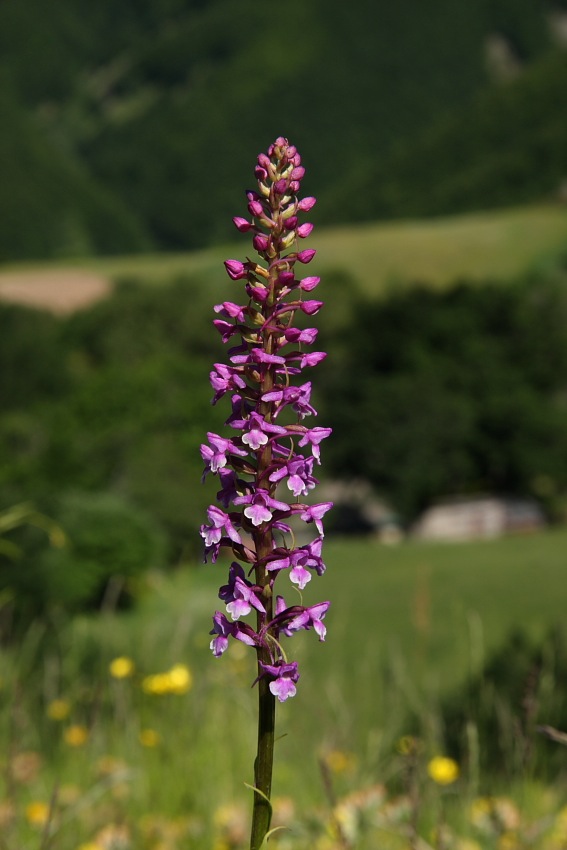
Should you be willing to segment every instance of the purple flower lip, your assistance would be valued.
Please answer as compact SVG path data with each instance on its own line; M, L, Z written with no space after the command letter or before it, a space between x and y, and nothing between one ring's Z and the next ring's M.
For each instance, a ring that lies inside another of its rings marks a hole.
M269 686L271 693L276 696L281 703L296 694L296 684L299 678L299 674L296 662L288 663L283 663L279 665L270 665L259 662L264 672L268 674L272 679Z
M259 488L252 494L249 494L235 498L234 505L247 505L243 512L245 516L249 518L254 526L258 526L265 522L269 522L272 518L274 511L280 511L284 513L289 513L291 507L286 503L272 498L267 490Z
M266 610L260 599L261 588L253 585L245 577L243 569L239 563L233 562L230 569L228 584L219 589L219 598L226 603L226 609L234 622L254 609L266 615Z

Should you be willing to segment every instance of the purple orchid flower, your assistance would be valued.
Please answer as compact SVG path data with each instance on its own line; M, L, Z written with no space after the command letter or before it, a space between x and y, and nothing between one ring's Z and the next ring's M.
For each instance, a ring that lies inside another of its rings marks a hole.
M284 464L276 470L269 476L269 480L273 482L278 482L287 476L287 485L295 497L302 495L307 495L310 489L314 488L318 482L312 475L313 465L313 458L305 458L301 456L296 456L291 460Z
M274 511L281 511L285 513L290 511L290 506L286 503L272 498L267 490L259 488L253 493L242 496L238 496L234 501L234 505L249 505L244 510L244 516L248 517L254 526L258 526L265 522L269 522L272 518Z
M316 427L312 429L306 429L298 443L298 447L303 447L309 444L312 446L312 453L317 462L320 463L320 448L319 448L321 441L329 436L332 432L332 428Z
M298 240L310 238L314 224L299 221L315 204L315 197L298 197L305 171L298 150L281 136L256 161L257 188L246 191L246 214L232 218L238 233L247 234L259 260L227 259L224 265L229 278L242 286L242 304L236 297L214 305L214 323L228 349L225 363L215 363L209 377L214 392L213 405L228 394L231 410L225 424L233 432L231 437L209 431L201 449L205 478L209 473L219 477L218 504L209 506L206 523L200 527L206 555L214 564L227 549L232 557L227 584L221 585L219 596L226 606L226 615L218 611L214 614L211 647L215 656L223 655L231 638L255 648L258 658L258 687L263 696L283 702L295 695L299 674L296 661L288 661L278 638L291 638L298 630L313 630L323 641L329 602L287 608L274 589L275 581L289 581L300 589L326 569L322 558L323 518L332 505L329 501L307 506L302 500L319 484L313 473L315 464L321 464L321 442L332 433L329 427L306 428L302 420L318 413L311 402L312 383L297 376L321 363L326 352L304 350L316 342L318 329L296 327L295 318L317 315L323 304L309 295L320 283L320 277L298 275L298 267L309 264L317 254L313 248L297 249ZM317 528L317 538L306 544L297 546L288 521L293 516ZM261 789L263 780L256 776L256 787Z
M301 513L300 516L303 521L307 523L314 523L322 538L324 535L323 526L321 520L324 515L332 508L333 504L332 502L326 502L306 507Z
M239 373L238 368L227 366L224 364L215 364L215 370L210 372L210 381L215 393L212 402L214 404L227 392L231 390L235 391L245 389L246 383Z
M213 617L213 628L209 634L217 636L210 642L210 647L214 655L218 657L224 653L228 647L228 637L230 636L250 646L256 646L256 639L254 633L250 627L245 624L234 622L231 623L222 612L217 611Z
M266 562L266 568L269 572L290 568L290 581L302 590L311 579L311 575L308 569L314 569L318 575L322 575L326 568L321 558L322 544L322 538L317 538L308 544L292 550L286 550L276 549Z
M291 386L276 390L272 390L262 395L262 401L271 402L275 403L274 417L278 415L284 406L289 405L298 413L301 418L312 414L316 415L317 411L310 404L311 386L311 382L307 382L299 387Z
M246 308L240 306L232 302L225 302L214 306L214 311L224 317L236 319L238 322L243 323L245 319Z
M325 641L326 627L322 621L327 613L330 603L324 602L308 607L297 606L287 607L285 600L281 595L276 598L274 625L278 632L290 637L296 631L303 629L308 630L313 628L319 637L320 641Z
M286 630L291 633L303 629L309 630L312 627L319 637L320 641L324 641L326 634L326 628L322 621L330 605L330 602L323 602L312 606L303 608L293 617L286 623Z
M207 432L207 438L209 442L209 446L201 444L201 455L206 464L203 476L203 480L208 472L216 473L220 469L225 467L229 461L228 454L238 455L243 457L247 455L247 452L237 447L232 440L224 438L212 432Z
M285 329L284 333L285 339L289 342L307 344L313 344L315 341L318 334L318 330L314 328L301 329L293 327Z
M227 612L231 615L232 620L237 620L241 617L249 613L253 608L265 615L265 608L257 595L261 588L256 587L245 578L244 570L238 562L232 562L229 572L229 581L227 585L221 587L219 591L219 598L226 603Z
M287 429L275 425L267 421L258 413L252 413L249 417L247 421L242 421L241 426L243 431L242 442L255 451L266 445L271 436L287 436Z
M222 530L225 530L228 537L235 542L240 543L242 542L240 537L228 514L213 505L208 508L207 514L211 524L210 526L202 526L202 535L205 540L205 544L208 545L221 539Z
M272 694L277 697L280 702L284 702L290 697L296 696L296 684L299 678L298 666L296 662L286 663L282 663L278 665L271 665L260 662L261 667L265 673L269 674L271 680L269 684L269 688Z

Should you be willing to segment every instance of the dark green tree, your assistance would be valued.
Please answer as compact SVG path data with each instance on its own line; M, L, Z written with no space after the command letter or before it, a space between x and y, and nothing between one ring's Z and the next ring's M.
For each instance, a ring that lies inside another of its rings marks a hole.
M328 407L324 414L335 429L329 459L337 476L366 476L409 520L434 499L449 495L487 491L524 495L536 493L542 478L551 482L554 493L567 489L566 389L567 385L566 300L561 284L498 286L458 286L442 293L420 287L397 293L379 302L361 302L343 342L341 360L328 370L323 396Z

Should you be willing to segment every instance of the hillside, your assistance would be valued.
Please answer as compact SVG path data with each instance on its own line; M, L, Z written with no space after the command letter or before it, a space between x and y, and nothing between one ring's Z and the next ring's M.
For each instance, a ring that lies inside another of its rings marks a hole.
M442 287L457 280L480 281L488 279L505 281L552 266L563 259L567 248L567 210L559 204L550 204L439 218L392 222L377 222L362 225L317 227L311 244L319 250L312 266L333 290L329 307L337 299L343 304L346 294L340 282L346 280L360 292L372 297L383 293L396 284L416 282ZM246 242L240 241L206 250L175 254L144 254L119 257L84 259L67 263L15 264L0 271L0 298L47 308L56 312L68 312L104 295L113 280L130 279L151 283L165 283L184 275L206 288L212 302L228 287L222 261L229 256L241 256Z
M39 0L0 4L0 81L4 140L0 160L0 202L8 223L0 233L0 260L148 250L182 250L228 240L240 189L251 176L251 158L281 132L295 139L309 168L307 190L319 194L322 221L335 222L391 216L483 208L485 176L474 193L459 188L460 167L449 171L451 186L432 207L423 206L429 179L434 183L450 164L440 147L426 140L454 112L461 135L480 92L505 91L502 74L490 60L490 45L502 44L519 87L554 45L547 4L529 1L481 0L466 4L432 0L427 5L411 0L398 4L357 0L348 6L336 0L290 1L276 27L258 19L258 5L250 0L142 0L127 0L118 7L107 0L85 6L76 0L60 0L47 17ZM543 135L536 158L530 149L520 176L525 184L521 197L504 190L491 204L538 199L558 183L564 165L561 156L549 157ZM544 126L550 105L545 93L552 80L544 72L534 84ZM532 180L543 155L549 166L544 180ZM407 168L414 142L420 154L414 159L419 180ZM496 131L502 119L496 108L487 121ZM553 150L561 143L564 121L559 117ZM515 135L511 133L505 150L514 159ZM567 4L554 2L555 13Z
M567 299L565 284L566 210L558 206L396 224L317 229L314 240L325 308L318 323L321 350L330 352L316 379L321 422L335 428L324 471L330 477L364 476L409 523L427 504L449 493L495 492L537 497L552 518L564 518L567 489L565 401ZM246 253L248 240L186 255L94 259L78 264L43 264L20 266L0 274L0 290L11 285L11 300L28 295L31 283L46 296L42 303L61 316L0 302L0 363L2 410L0 419L1 481L5 507L32 499L52 517L70 492L112 493L144 509L165 527L173 553L195 547L194 521L205 510L210 491L197 485L203 469L199 448L207 429L219 434L224 414L220 404L211 408L210 368L227 356L211 327L212 305L239 298L243 291L223 272L222 259ZM112 294L64 314L62 296L84 294L88 283L93 301L103 294L107 277L120 282Z
M550 53L507 84L484 90L469 103L435 121L416 139L398 143L384 160L368 162L365 174L360 173L360 166L346 178L335 199L336 206L343 210L345 220L366 219L369 211L376 217L427 216L520 203L536 198L554 198L565 196L567 173L567 122L564 103L567 86L567 53L559 51ZM369 184L376 187L370 199L364 188Z

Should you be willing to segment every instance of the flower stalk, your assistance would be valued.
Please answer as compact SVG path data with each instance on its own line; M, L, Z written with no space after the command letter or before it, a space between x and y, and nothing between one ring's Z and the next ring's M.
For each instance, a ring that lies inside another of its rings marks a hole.
M205 471L220 477L219 505L210 505L200 532L205 544L205 560L216 562L223 548L232 554L228 583L218 590L227 612L214 612L211 647L215 657L223 654L232 638L252 647L256 651L259 700L257 756L255 762L251 850L259 850L270 828L276 698L280 703L295 695L299 674L297 662L289 661L280 641L301 629L314 630L322 642L326 632L323 620L331 603L289 605L275 590L276 579L283 573L300 593L314 574L321 576L326 568L321 556L324 529L322 520L332 503L309 504L306 498L318 482L313 473L315 464L320 464L320 443L331 434L331 428L305 426L304 419L317 413L311 402L311 381L301 382L302 370L314 367L326 356L325 352L304 350L316 340L317 329L294 326L296 317L316 315L323 303L306 296L320 284L318 276L297 277L297 268L310 262L316 253L313 249L298 250L298 241L311 234L312 223L299 224L299 215L312 209L314 197L298 198L304 171L297 149L280 136L256 161L257 190L247 192L249 218L233 218L237 231L250 234L259 260L227 260L224 265L231 280L242 281L248 299L244 305L229 301L216 305L214 324L225 343L230 343L227 363L216 363L210 377L214 392L213 405L229 393L232 411L225 424L234 432L230 438L210 432L201 448ZM297 546L291 523L298 519L315 530L309 543ZM242 618L255 612L255 627Z

